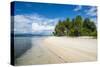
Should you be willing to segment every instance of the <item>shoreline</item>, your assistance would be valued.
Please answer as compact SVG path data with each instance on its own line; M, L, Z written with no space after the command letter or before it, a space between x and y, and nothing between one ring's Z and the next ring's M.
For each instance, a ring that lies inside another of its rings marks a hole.
M37 40L37 41L35 44L33 40L32 39L32 44L33 44L31 48L26 51L22 56L16 59L16 61L15 65L24 65L39 64L49 64L62 63L77 62L92 61L98 60L97 59L97 39L93 39L89 37L85 38L87 37L73 37L75 38L71 37L60 37L50 36L52 37L47 37L40 40L41 41Z

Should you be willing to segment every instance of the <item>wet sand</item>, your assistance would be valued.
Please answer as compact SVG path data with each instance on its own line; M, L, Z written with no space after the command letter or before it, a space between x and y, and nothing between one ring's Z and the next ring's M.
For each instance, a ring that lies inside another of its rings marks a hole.
M15 65L24 65L39 64L47 64L62 63L77 62L92 61L96 61L97 59L97 39L95 39L87 37L77 37L73 38L69 37L53 37L55 36L43 38L40 40L34 41L36 42L32 41L32 45L33 44L31 48L25 52L22 56L16 59Z

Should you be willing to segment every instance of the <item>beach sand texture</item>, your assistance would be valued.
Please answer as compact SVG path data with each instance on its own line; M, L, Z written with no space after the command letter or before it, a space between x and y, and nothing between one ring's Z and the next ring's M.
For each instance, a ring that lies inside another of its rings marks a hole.
M50 36L52 37L47 37L40 40L37 40L37 42L33 42L32 40L33 44L37 44L36 45L32 45L32 47L28 50L20 57L15 60L15 65L24 65L39 64L47 64L62 63L77 62L92 61L96 61L97 59L97 39L88 38L74 37L75 38L69 37L60 37Z

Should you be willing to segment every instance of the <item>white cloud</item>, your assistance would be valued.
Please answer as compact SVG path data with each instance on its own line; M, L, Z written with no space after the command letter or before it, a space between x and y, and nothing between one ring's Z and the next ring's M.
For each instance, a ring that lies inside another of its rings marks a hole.
M91 9L85 10L86 15L91 18L91 21L94 21L97 27L97 9L98 8L94 7L89 8Z
M57 18L52 19L44 17L40 15L36 14L31 14L33 15L18 15L14 16L14 32L17 33L31 33L36 34L45 33L49 33L54 31L54 28L57 23L59 19Z
M32 23L32 32L34 33L39 32L36 34L38 34L45 32L49 32L47 33L52 32L54 31L54 27L56 26L45 25L41 25L38 23Z
M88 16L96 16L97 14L97 8L95 7L91 7L90 9L85 11Z
M74 10L74 11L78 11L82 9L82 6L78 5L80 6L77 6Z
M14 32L17 33L24 33L31 32L31 24L30 26L31 22L28 18L25 17L27 16L21 15L17 15L15 16L14 17Z

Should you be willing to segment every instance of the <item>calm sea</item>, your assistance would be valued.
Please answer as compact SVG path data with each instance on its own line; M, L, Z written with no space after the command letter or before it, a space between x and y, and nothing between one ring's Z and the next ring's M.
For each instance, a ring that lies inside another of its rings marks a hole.
M18 36L14 37L14 52L15 58L17 58L24 54L26 51L32 47L34 47L35 44L36 46L36 42L41 42L39 41L45 38L49 36L35 36L29 37L25 37L21 36L23 37L20 36L16 37Z

